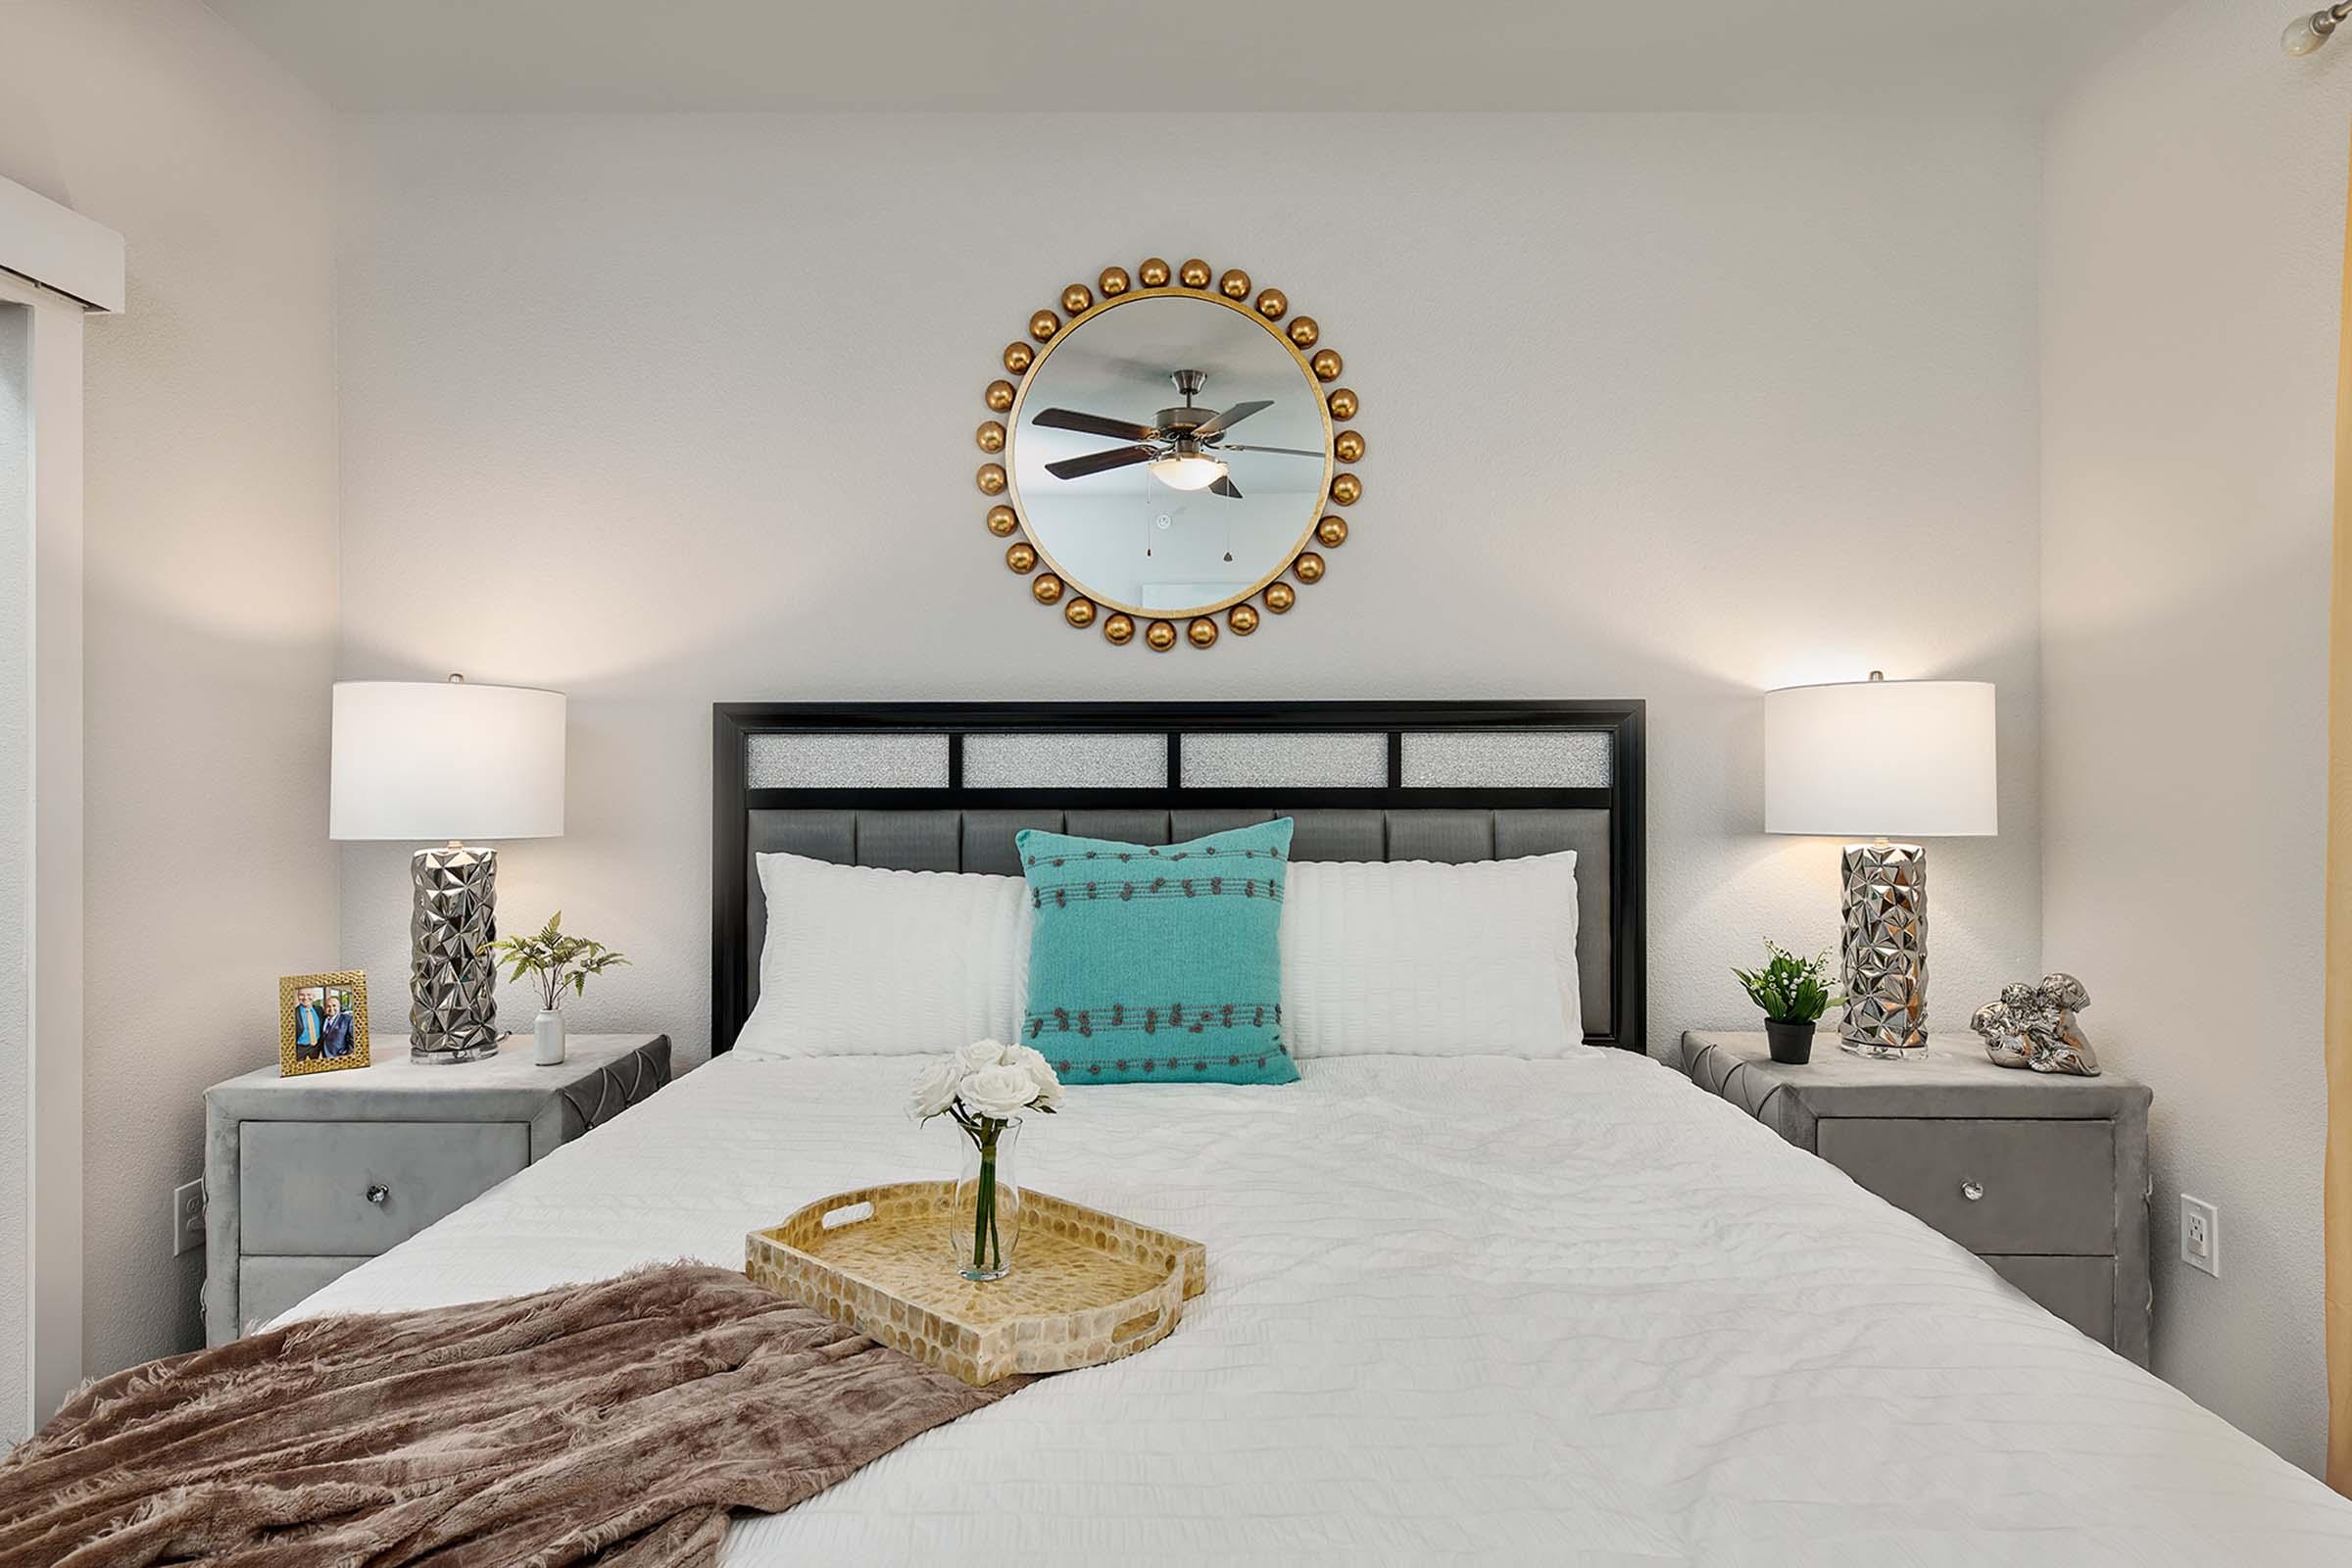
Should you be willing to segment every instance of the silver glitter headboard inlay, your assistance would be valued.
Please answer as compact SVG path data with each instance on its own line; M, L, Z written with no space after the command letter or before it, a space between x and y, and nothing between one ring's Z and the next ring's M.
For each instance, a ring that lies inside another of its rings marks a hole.
M868 733L802 732L753 734L746 741L747 784L757 789L947 788L950 775L950 736L945 733Z
M1055 788L1081 778L1091 787L1127 788L1164 788L1167 784L1167 740L1160 732L1068 734L973 732L963 737L963 782L966 788Z
M1611 736L1600 731L1408 731L1401 736L1401 784L1408 788L1449 787L1454 788L1606 788L1610 782Z
M1256 732L1184 733L1181 742L1181 784L1188 788L1383 788L1388 782L1388 736L1383 733L1262 733Z

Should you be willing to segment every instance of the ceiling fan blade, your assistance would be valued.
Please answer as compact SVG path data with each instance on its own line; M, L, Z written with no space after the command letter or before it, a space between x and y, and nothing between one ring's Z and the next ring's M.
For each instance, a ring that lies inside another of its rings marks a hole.
M1229 473L1208 487L1209 493L1232 499L1242 499L1243 494L1234 483Z
M1206 421L1190 432L1195 439L1208 439L1244 419L1271 406L1271 400L1254 400L1240 403L1213 416Z
M1158 455L1156 449L1143 445L1132 445L1047 464L1047 471L1059 479L1068 480L1110 469L1151 461Z
M1249 452L1305 456L1319 458L1325 456L1321 450L1285 448L1225 443L1218 443L1219 452Z
M1153 427L1124 420L1053 407L1034 416L1030 422L1039 426L1066 429L1131 441L1151 440L1156 433Z

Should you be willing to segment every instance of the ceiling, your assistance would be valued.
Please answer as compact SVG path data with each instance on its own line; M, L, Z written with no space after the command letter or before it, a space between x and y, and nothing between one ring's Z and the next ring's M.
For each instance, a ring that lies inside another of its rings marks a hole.
M210 0L211 5L342 111L1119 110L1181 117L1227 111L1708 110L2037 108L2124 31L2170 11L2177 0L1192 0L1157 6L1092 0ZM1196 125L1171 141L1217 155L1211 126Z

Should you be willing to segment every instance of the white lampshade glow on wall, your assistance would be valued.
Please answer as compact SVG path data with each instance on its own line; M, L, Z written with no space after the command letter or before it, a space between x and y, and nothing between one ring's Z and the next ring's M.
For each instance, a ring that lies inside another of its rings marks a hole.
M336 840L465 841L488 842L562 835L564 825L564 747L566 701L560 691L452 681L442 682L349 681L334 684L332 695L329 837Z
M1994 835L1997 831L1995 687L1988 682L1871 680L1786 688L1766 693L1765 829L1770 833L1893 839Z

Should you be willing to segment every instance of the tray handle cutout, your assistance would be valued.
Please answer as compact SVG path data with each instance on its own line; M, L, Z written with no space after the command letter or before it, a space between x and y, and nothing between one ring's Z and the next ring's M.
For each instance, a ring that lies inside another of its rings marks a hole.
M828 1211L819 1218L820 1228L827 1231L835 1230L872 1218L875 1205L869 1200L842 1206Z
M1148 1337L1156 1329L1160 1328L1168 1316L1167 1309L1163 1306L1118 1326L1110 1336L1113 1348L1126 1347Z

